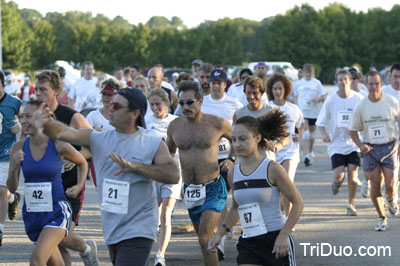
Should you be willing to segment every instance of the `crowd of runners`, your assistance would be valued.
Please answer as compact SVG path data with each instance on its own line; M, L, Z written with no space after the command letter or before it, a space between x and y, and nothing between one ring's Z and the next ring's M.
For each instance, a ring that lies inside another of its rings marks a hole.
M113 265L143 265L166 266L167 249L171 236L171 215L177 200L183 200L196 233L205 265L216 265L225 258L224 248L226 235L232 234L234 225L241 226L241 233L236 245L238 265L296 265L292 233L304 207L302 198L294 183L299 162L310 168L315 158L313 150L317 126L327 147L332 166L332 194L337 195L348 173L348 204L344 215L357 216L355 197L358 186L362 186L362 196L371 198L377 212L378 220L375 231L384 231L389 227L385 206L393 217L399 214L398 202L400 63L393 64L383 84L381 74L373 69L364 75L355 67L337 69L335 76L335 85L328 93L314 74L314 66L306 63L299 71L299 80L292 81L282 73L267 74L267 65L260 61L254 69L243 68L236 77L229 77L224 69L195 59L192 63L192 73L174 73L171 83L165 80L163 65L155 65L144 76L138 66L117 68L111 76L104 74L95 76L94 65L90 60L83 63L82 77L73 83L68 80L64 69L38 71L32 87L28 82L19 90L10 90L6 83L8 78L0 71L0 112L1 116L0 153L0 247L4 238L4 224L7 214L10 220L18 219L19 203L23 199L22 215L27 236L34 244L29 265L71 265L70 251L78 252L85 265L99 265L96 241L83 239L74 229L78 224L83 201L87 177L91 177L97 188L104 239ZM158 248L154 263L149 260L154 241ZM363 182L358 178L361 158L364 175ZM21 178L24 184L23 196L17 190ZM226 203L230 192L232 196L232 206Z

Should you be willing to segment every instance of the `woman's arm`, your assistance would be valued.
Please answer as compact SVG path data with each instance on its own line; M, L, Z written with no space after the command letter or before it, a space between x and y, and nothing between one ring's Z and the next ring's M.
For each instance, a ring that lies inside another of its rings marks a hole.
M289 178L284 168L279 164L275 162L271 162L268 171L268 176L272 184L276 185L285 197L291 202L293 206L286 222L282 228L275 242L273 252L277 258L283 257L287 255L289 251L289 245L288 238L289 234L294 226L297 222L302 212L304 205L302 198L300 194L297 189L293 183Z
M222 237L231 230L233 230L233 226L236 224L239 219L238 210L238 205L234 199L233 194L234 196L233 189L234 189L233 184L233 172L234 168L230 168L228 172L228 181L230 186L232 190L232 197L233 201L232 206L229 210L223 222L223 224L218 225L218 232L215 233L213 237L209 240L208 247L211 250L215 252L217 251L216 249L218 245L221 241Z
M88 166L86 160L81 153L80 153L71 145L67 143L58 141L57 140L56 145L57 151L62 158L70 161L74 163L78 166L78 180L77 184L69 188L65 191L66 195L72 198L76 198L83 188L84 187L87 174L88 170Z
M19 141L14 144L11 151L9 169L7 183L8 190L12 193L13 193L17 190L19 182L19 178L21 166L21 164L24 158L24 153L22 150L23 142L25 141Z

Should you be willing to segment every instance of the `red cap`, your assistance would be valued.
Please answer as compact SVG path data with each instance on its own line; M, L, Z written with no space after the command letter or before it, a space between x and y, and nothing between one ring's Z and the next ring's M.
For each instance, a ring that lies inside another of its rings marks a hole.
M107 84L100 93L108 93L114 95L117 93L117 90L111 86L112 85Z

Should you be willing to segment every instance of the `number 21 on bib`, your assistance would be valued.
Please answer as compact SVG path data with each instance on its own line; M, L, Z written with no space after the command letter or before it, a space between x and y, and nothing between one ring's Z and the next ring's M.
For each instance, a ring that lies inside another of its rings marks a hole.
M128 214L128 208L129 194L130 184L129 182L113 180L109 179L105 179L103 183L102 197L101 210L113 213L120 214Z

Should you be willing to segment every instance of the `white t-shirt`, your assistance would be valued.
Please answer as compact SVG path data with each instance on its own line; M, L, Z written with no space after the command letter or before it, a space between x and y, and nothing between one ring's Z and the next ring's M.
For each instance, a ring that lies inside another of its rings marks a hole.
M169 113L167 117L162 119L158 118L157 118L153 115L146 117L145 118L146 128L149 129L156 131L157 133L158 134L166 140L167 138L167 130L170 123L171 122L179 116L177 116Z
M290 135L290 137L289 135L290 140L289 144L279 151L277 153L277 157L279 157L278 155L282 153L293 152L299 152L299 142L294 142L291 135L295 133L295 127L300 128L304 121L303 115L299 107L298 106L287 101L286 102L283 106L276 105L272 100L268 104L274 107L279 109L281 111L287 116L287 120L286 125L288 126L287 130Z
M91 126L97 131L104 131L114 129L114 128L104 116L100 111L99 109L89 113L86 118L86 119Z
M337 93L328 98L324 103L315 125L322 127L329 128L329 136L331 140L328 144L327 149L330 157L337 154L347 155L354 151L360 151L356 145L352 140L349 134L348 126L349 120L357 104L364 98L361 94L351 90L350 95L346 98L339 97Z
M391 85L387 85L382 88L382 92L390 95L397 99L399 102L400 104L400 90L395 90Z
M368 97L365 98L357 104L350 119L348 128L352 131L361 131L362 133L363 142L375 144L384 144L392 141L398 138L398 133L396 127L397 122L399 118L399 102L391 95L383 93L382 97L379 101L375 102L370 101Z
M233 116L236 111L243 106L237 99L230 97L225 94L223 98L216 100L212 99L211 95L208 95L203 98L203 103L201 107L201 111L206 114L211 114L223 118L227 120L232 124L233 120ZM230 142L225 138L221 138L219 145L219 150L218 159L223 159L229 157L230 147Z
M72 87L71 91L68 95L69 99L74 99L76 96L75 110L79 112L81 111L81 107L83 103L86 99L87 94L92 90L99 90L96 88L97 78L93 77L91 80L87 80L83 77L82 77L77 80L76 81Z
M84 102L86 102L86 107L84 108L97 108L95 109L102 108L103 106L103 105L101 97L100 88L95 87L97 88L93 89L87 93L86 98Z
M326 93L320 81L314 78L310 80L306 80L303 77L296 85L294 89L294 96L298 98L298 105L303 113L304 118L309 118L313 119L317 118L319 111L318 103L311 101L314 99L326 95Z
M4 88L5 93L9 94L10 95L19 95L21 92L20 87L17 83L13 81L13 83L12 81L9 85L7 82ZM28 90L29 92L29 89Z

